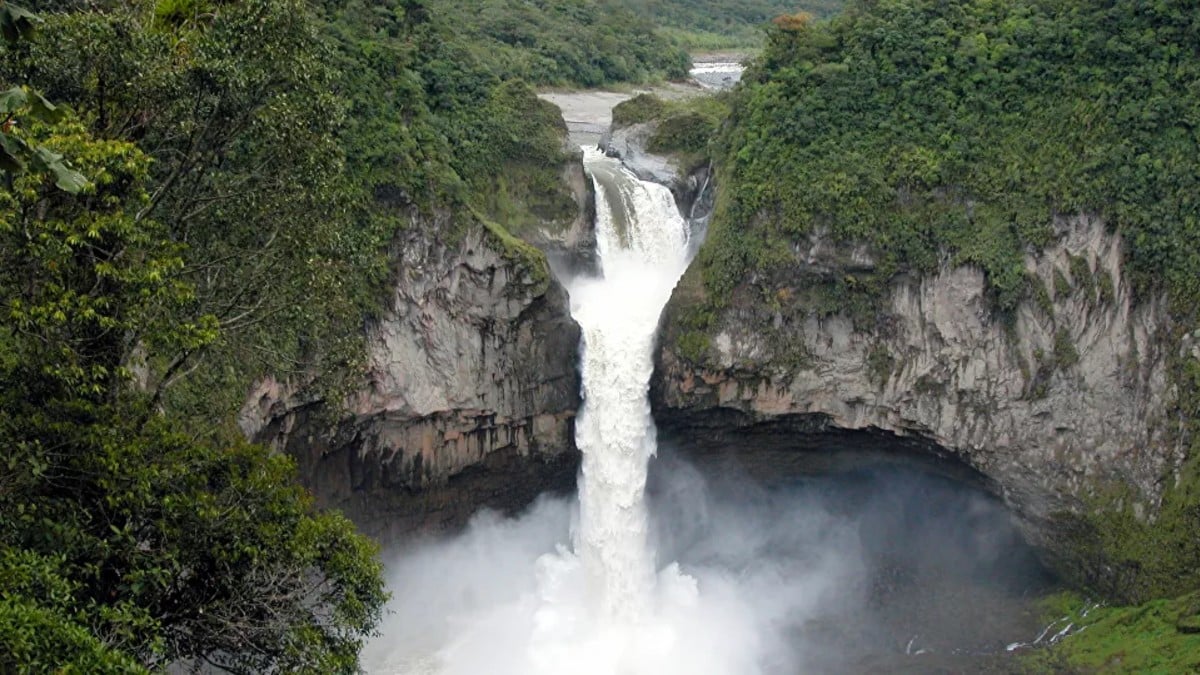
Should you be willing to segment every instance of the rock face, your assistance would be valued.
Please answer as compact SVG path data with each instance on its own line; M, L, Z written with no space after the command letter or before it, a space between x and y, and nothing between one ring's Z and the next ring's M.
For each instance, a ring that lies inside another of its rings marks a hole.
M524 239L545 253L556 278L564 279L581 274L596 274L599 268L599 262L596 252L595 223L595 200L590 179L587 175L582 163L582 153L577 149L571 149L572 160L563 167L561 178L563 184L568 187L574 200L579 207L574 218L566 224L551 222L542 223L520 234Z
M534 249L475 224L455 244L446 244L435 233L449 231L449 222L428 222L416 215L396 247L400 253L390 310L368 329L367 367L361 386L350 396L341 419L332 419L324 402L295 400L286 387L269 378L256 387L243 411L242 426L247 435L287 452L298 459L302 479L323 505L342 509L366 532L387 543L416 530L458 526L479 506L517 509L548 488L571 485L578 461L573 441L573 419L581 398L577 371L578 327L570 317L566 293L548 274Z
M642 180L655 182L670 188L681 213L692 223L706 223L713 205L713 191L711 183L711 168L701 167L689 173L680 170L677 162L674 158L649 152L646 148L650 138L657 128L658 122L653 121L614 128L601 139L600 147L607 155L621 159L623 164Z
M989 307L983 275L977 268L946 266L926 279L900 278L890 288L879 321L864 327L839 314L822 319L803 309L787 310L787 299L823 276L851 274L874 266L869 250L835 245L818 233L796 251L795 274L779 286L773 303L758 297L735 300L717 319L700 365L683 357L677 341L686 288L678 290L668 314L653 388L656 418L667 436L685 436L700 448L737 452L765 444L773 452L817 460L831 448L858 447L884 454L906 448L917 454L942 457L963 465L1018 513L1029 540L1053 554L1059 515L1082 509L1092 491L1114 480L1133 486L1150 505L1162 496L1163 480L1180 462L1184 452L1168 413L1174 395L1168 372L1170 326L1163 297L1136 298L1122 267L1122 239L1097 219L1081 216L1057 222L1058 243L1025 260L1026 270L1040 278L1046 292L1020 306L1011 322L1002 321Z

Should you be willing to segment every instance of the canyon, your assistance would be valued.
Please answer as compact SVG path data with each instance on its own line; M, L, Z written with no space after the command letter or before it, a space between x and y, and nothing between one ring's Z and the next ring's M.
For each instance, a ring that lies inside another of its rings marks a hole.
M662 439L702 462L733 461L752 474L769 481L873 465L914 464L975 486L997 497L1013 514L1025 538L1059 569L1080 563L1067 548L1076 515L1086 514L1105 485L1134 489L1139 507L1153 510L1183 458L1186 441L1172 418L1171 359L1196 355L1198 336L1185 337L1182 354L1172 353L1171 326L1164 296L1138 297L1123 268L1124 239L1098 217L1082 214L1055 221L1056 242L1026 256L1025 269L1045 285L1045 299L1024 301L1009 321L989 309L984 277L976 267L943 264L936 274L898 278L889 289L879 319L867 326L844 314L822 315L805 304L806 289L825 279L870 271L875 263L869 246L836 241L818 230L794 249L793 275L777 283L774 298L737 297L716 320L701 359L680 349L681 317L696 300L695 269L684 276L664 314L651 398ZM573 442L574 417L580 405L578 362L579 329L570 316L565 292L557 278L535 279L526 261L506 257L506 244L480 226L452 246L436 240L437 225L413 216L388 313L369 328L369 360L361 388L349 397L346 414L331 422L324 402L293 400L285 387L268 378L252 394L242 416L244 432L298 458L303 478L322 504L344 510L362 529L390 545L419 532L455 531L481 506L515 513L543 491L571 491L580 458ZM672 157L655 155L644 148L654 122L610 130L606 108L629 96L584 94L547 96L565 109L571 142L598 140L640 177L669 186L698 238L707 224L715 191L707 166L684 174ZM574 180L578 213L573 225L557 233L532 227L526 238L546 252L560 275L581 268L593 196ZM1088 582L1104 581L1102 564L1082 574Z

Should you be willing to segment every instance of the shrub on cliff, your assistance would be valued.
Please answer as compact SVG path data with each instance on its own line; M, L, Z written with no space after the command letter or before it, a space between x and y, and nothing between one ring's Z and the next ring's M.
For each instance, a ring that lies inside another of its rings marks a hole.
M652 94L641 94L617 105L613 110L613 126L618 129L636 124L653 122L655 126L647 141L647 151L660 154L674 155L683 169L689 171L707 160L710 141L716 136L721 123L729 115L729 97L725 92L672 100L665 100Z

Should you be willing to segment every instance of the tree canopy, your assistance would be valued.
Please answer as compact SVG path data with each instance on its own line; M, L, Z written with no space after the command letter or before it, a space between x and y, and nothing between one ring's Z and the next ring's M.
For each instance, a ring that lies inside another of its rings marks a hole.
M686 76L689 60L686 52L671 39L659 33L655 24L646 16L619 4L602 0L428 0L429 8L453 27L453 41L460 42L476 61L485 64L493 74L506 78L516 77L539 84L597 86L620 82L641 82L665 78L681 78Z
M828 17L840 11L846 0L618 0L634 12L651 19L669 35L676 38L687 47L696 49L753 47L761 45L770 20L778 16L804 11L819 17Z
M772 28L764 54L745 77L719 150L725 197L702 262L709 287L718 296L727 294L753 268L764 269L785 262L788 242L816 227L827 227L837 238L869 240L882 256L878 282L905 270L930 271L943 253L984 268L997 308L1008 310L1029 291L1021 260L1026 249L1047 243L1055 214L1098 213L1127 234L1130 268L1143 290L1164 283L1181 311L1191 311L1200 299L1200 252L1190 244L1200 233L1198 149L1200 22L1188 2L938 2L919 0L853 2L843 14L823 23L802 15L780 18Z

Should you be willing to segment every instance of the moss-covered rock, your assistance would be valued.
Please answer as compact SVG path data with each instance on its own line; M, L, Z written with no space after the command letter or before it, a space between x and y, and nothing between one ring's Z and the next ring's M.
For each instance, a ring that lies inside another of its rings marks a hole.
M1200 623L1196 616L1200 594L1194 593L1170 599L1160 599L1133 606L1097 606L1072 592L1049 597L1045 602L1047 621L1054 621L1051 631L1067 630L1063 637L1050 646L1033 649L1022 659L1027 670L1037 673L1079 672L1084 673L1159 673L1166 675L1197 672L1200 668Z

